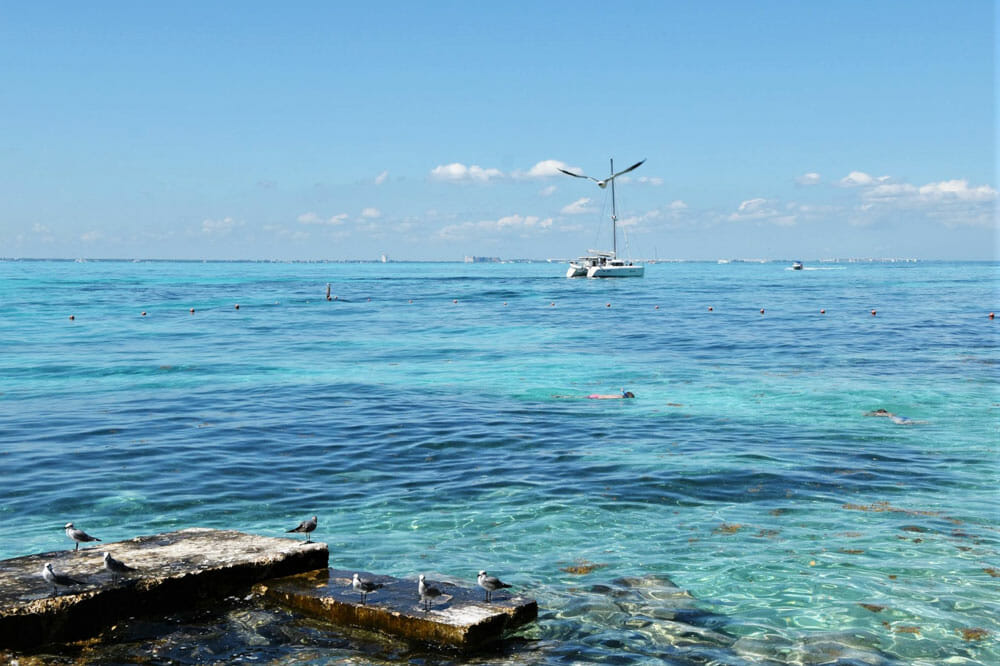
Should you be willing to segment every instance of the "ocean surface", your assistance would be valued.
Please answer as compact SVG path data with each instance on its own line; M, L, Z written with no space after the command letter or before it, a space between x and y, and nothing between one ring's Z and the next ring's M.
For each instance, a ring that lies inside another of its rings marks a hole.
M792 272L785 263L656 263L639 280L567 280L564 264L115 262L0 261L0 558L70 548L61 526L70 521L107 542L198 525L278 536L314 513L335 568L473 582L483 568L539 601L539 619L495 653L468 662L497 664L822 664L1000 664L1000 331L997 263L823 263ZM276 607L234 599L213 614L145 620L118 630L117 643L51 657L125 663L142 653L156 663L438 663L463 660L327 628ZM636 394L632 400L586 399L623 390ZM882 408L907 419L865 415Z

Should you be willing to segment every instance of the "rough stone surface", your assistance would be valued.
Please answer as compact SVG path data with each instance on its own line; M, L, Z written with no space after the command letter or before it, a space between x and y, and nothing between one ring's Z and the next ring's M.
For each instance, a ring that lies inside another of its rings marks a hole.
M89 637L123 618L169 610L209 599L248 590L257 581L328 567L327 545L284 538L262 537L234 531L193 528L175 532L104 544L91 548L51 552L0 561L0 648L27 648L47 643ZM59 588L53 595L53 587L40 576L45 564L52 563L55 571L81 581L85 585ZM138 570L116 581L103 567L103 551Z
M254 589L270 599L292 608L339 625L357 627L382 632L411 641L469 651L494 643L506 632L536 620L538 610L536 601L497 591L491 603L485 603L483 590L466 588L447 582L429 581L443 593L426 611L419 598L417 580L406 580L360 572L362 578L383 584L382 588L369 594L366 605L362 605L361 595L350 586L354 571L328 569L306 573L259 584Z

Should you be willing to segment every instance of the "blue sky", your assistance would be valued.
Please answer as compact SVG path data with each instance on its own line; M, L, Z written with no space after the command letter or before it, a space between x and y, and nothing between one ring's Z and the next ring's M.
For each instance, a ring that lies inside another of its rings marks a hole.
M636 259L891 257L988 260L998 255L996 156L996 16L993 2L961 2L476 2L4 3L0 17L0 256L221 259L457 259L470 254L518 258L576 257L589 248L611 246L605 190L555 171L559 167L599 176L644 158L647 162L619 183L620 244Z

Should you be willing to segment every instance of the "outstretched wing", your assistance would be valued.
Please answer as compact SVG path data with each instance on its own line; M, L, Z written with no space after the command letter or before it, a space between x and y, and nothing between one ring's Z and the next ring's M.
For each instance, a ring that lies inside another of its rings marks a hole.
M612 175L608 180L629 172L637 168L643 164L647 160L645 159L640 161L627 168Z
M574 173L560 168L558 170L567 175L579 178L589 179L594 180L594 179L588 176Z

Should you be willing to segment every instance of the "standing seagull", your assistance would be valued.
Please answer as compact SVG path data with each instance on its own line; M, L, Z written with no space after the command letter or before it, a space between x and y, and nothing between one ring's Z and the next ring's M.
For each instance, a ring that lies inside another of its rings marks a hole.
M78 550L80 543L95 541L101 541L101 539L91 536L82 530L75 528L72 522L65 524L65 532L68 537L76 542L76 546L74 550Z
M382 588L384 584L380 583L375 583L369 580L361 579L358 573L354 573L352 583L353 589L360 592L362 596L362 604L365 606L368 594Z
M486 592L486 601L489 602L492 600L492 593L498 589L512 587L511 585L503 582L496 577L487 575L487 572L484 570L479 572L477 580L479 586L483 588Z
M308 520L304 520L296 527L285 532L288 533L306 533L306 542L311 542L311 533L317 528L317 516L313 516Z
M646 160L644 159L623 170L613 174L604 180L599 180L593 177L575 173L562 169L557 169L567 175L579 178L589 179L593 181L602 189L606 188L608 184L612 182L617 177L633 170L642 165Z
M103 554L104 568L112 573L112 580L116 581L120 575L125 575L136 570L136 569L112 557L110 553L104 552Z
M66 575L60 574L55 572L51 563L46 563L41 574L44 579L53 586L53 594L56 594L58 586L84 585L85 583L72 578Z
M425 605L425 611L429 611L431 602L435 600L442 595L441 590L435 587L426 585L425 577L422 573L419 577L418 590L420 599Z

